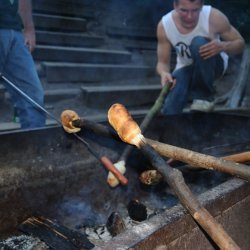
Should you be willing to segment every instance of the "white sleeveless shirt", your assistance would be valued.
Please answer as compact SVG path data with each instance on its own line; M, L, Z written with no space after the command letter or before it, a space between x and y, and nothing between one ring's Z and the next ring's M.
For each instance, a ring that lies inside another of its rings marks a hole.
M200 13L198 22L195 28L191 32L187 34L183 34L179 32L172 17L174 9L170 12L162 17L162 23L167 37L170 42L175 49L177 54L177 63L175 69L176 69L192 64L191 51L190 53L189 46L193 38L197 36L207 37L207 38L211 37L209 30L209 18L211 10L211 6L204 5ZM228 64L228 55L224 52L220 52L221 56L224 62L224 73L227 68ZM215 38L219 40L219 35Z

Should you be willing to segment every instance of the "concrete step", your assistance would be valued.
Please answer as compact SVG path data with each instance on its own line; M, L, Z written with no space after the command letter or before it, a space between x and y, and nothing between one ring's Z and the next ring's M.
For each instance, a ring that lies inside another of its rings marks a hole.
M72 100L77 97L81 94L81 89L79 88L71 88L67 87L69 88L47 89L44 91L45 93L44 99L46 104L51 103L53 103L64 100L72 99Z
M81 48L69 47L55 46L39 45L34 52L33 56L35 60L44 61L64 62L85 63L113 63L118 64L127 63L131 61L132 54L130 52L114 50L110 50L90 48Z
M156 51L157 46L157 42L155 41L144 41L136 40L124 39L122 42L123 46L129 50L150 50Z
M116 102L124 104L127 107L146 107L151 106L159 95L161 88L161 84L157 85L133 85L119 86L115 85L111 86L86 87L82 87L83 99L85 106L92 108L106 109Z
M124 27L108 26L106 29L107 36L108 35L112 37L121 37L133 39L143 40L147 40L156 41L156 30L147 28L140 28L134 27L136 28L130 27Z
M107 114L108 108L107 110L99 111L98 113L92 114L91 113L87 115L82 116L84 119L97 122L103 122L108 121ZM145 117L149 110L148 108L136 109L131 109L130 107L129 112L132 117Z
M16 131L21 129L20 123L14 122L1 122L0 125L0 133L4 133ZM57 124L58 123L54 120L50 119L46 119L46 127L56 126Z
M60 2L68 4L77 5L77 4L80 5L88 7L86 6L93 6L91 5L96 4L100 2L100 3L104 1L96 0L83 0L85 1L81 0L54 0L52 1L59 2ZM44 1L48 1L50 0L46 0Z
M60 15L63 16L80 17L88 19L94 19L97 13L93 8L86 7L86 6L80 3L77 3L71 4L59 1L39 0L35 0L37 1L33 1L32 5L33 9L33 13L48 14Z
M69 17L65 17L58 15L37 14L33 14L34 24L35 24L36 30L59 31L78 32L86 32L87 30L87 20L82 18Z
M90 35L79 33L70 33L56 32L42 31L38 31L37 30L36 35L37 44L42 45L55 45L62 46L83 47L96 47L101 46L104 42L104 37L99 36L95 35Z
M4 99L5 93L6 90L4 86L0 83L0 100L2 101Z
M148 66L132 65L98 64L88 64L66 63L41 62L41 64L43 71L48 83L53 82L53 83L60 82L64 83L83 82L88 83L93 82L97 82L112 81L126 79L133 79L150 77L155 75L155 67Z

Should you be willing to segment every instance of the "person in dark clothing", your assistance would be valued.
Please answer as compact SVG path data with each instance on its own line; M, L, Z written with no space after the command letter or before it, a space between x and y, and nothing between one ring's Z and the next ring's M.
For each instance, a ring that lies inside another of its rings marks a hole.
M41 83L39 79L31 53L34 50L36 42L35 37L35 31L32 16L32 11L31 0L1 0L0 3L0 73L12 82L28 96L43 107L44 105L44 91ZM17 110L21 125L21 128L33 128L45 126L45 113L41 111L14 89L3 81L4 86L10 94L11 100L16 108Z

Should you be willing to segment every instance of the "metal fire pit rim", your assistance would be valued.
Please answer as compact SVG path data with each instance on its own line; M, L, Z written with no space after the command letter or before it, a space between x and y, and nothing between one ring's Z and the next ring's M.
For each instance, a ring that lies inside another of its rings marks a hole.
M177 204L177 205L167 210L160 214L158 214L139 224L130 229L129 229L106 242L100 247L96 246L93 250L110 250L117 249L115 250L123 249L121 250L130 249L139 249L137 244L144 242L146 238L150 238L151 237L162 229L168 227L175 226L176 222L180 220L186 220L189 222L184 224L187 226L185 229L179 230L179 234L177 234L175 229L175 234L167 238L169 243L173 241L177 238L184 233L194 229L197 225L192 218L181 204ZM211 214L216 217L229 207L228 203L229 201L231 207L234 203L235 204L249 195L250 191L250 183L237 178L233 178L197 196L202 205L206 207ZM218 203L220 200L221 206L218 211ZM225 202L226 199L228 202Z

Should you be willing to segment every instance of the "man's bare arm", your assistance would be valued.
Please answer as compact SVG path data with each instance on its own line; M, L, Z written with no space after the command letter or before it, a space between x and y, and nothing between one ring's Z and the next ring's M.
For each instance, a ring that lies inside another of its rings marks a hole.
M219 53L223 51L231 55L239 54L243 51L245 46L245 42L243 38L240 34L230 23L228 19L223 13L218 10L213 8L210 17L210 32L216 34L220 35L222 41L219 42L215 40L213 40L209 43L201 47L200 52L203 58L206 59Z
M170 71L171 53L171 45L167 38L163 27L162 22L161 21L158 25L157 30L157 37L158 41L157 50L157 54L158 60L156 69L158 73L161 77L161 84L164 85L169 82L172 81L173 81Z
M32 52L34 48L36 43L35 36L35 32L33 20L32 15L32 7L31 0L19 0L19 13L23 23L24 27L24 33L25 43Z

